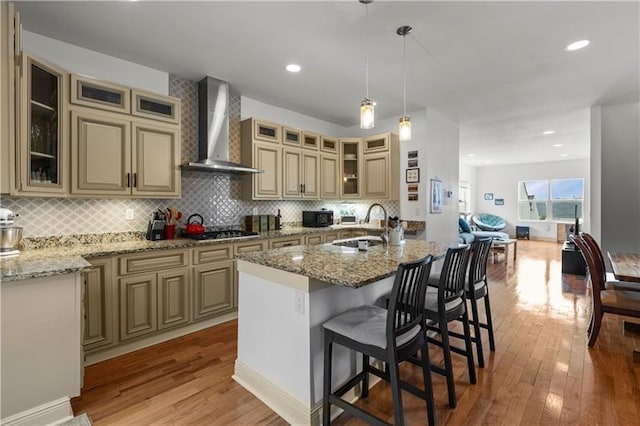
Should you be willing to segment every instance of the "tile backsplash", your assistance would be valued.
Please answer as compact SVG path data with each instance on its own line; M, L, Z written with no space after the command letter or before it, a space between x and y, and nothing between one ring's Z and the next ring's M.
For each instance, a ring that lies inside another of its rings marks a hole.
M183 212L184 216L181 222L185 223L190 214L199 213L204 217L206 226L238 227L244 216L253 214L254 207L261 214L275 214L280 209L284 222L301 222L302 210L317 210L324 208L332 210L337 218L342 201L311 200L299 201L249 201L241 199L239 178L228 175L216 175L199 171L182 171L182 198L166 200L156 199L72 199L50 198L4 197L0 201L1 205L19 214L15 224L24 228L23 236L28 237L113 232L144 231L151 212L171 206ZM197 82L171 75L169 80L170 94L182 99L182 120L181 125L183 162L197 160L198 141L197 115L198 107ZM240 162L240 95L232 93L230 101L230 160ZM359 200L351 206L359 219L365 216L367 207L374 201ZM382 202L390 215L399 215L399 202ZM126 209L133 209L134 220L125 220ZM381 210L375 210L373 218L382 218Z

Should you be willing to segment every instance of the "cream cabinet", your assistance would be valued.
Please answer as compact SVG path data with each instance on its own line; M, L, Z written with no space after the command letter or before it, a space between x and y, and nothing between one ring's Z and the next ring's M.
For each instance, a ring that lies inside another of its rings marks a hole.
M320 150L327 153L334 154L338 154L339 150L339 141L337 138L326 136L321 136L320 145Z
M194 309L194 319L202 319L219 315L233 310L234 306L235 270L235 262L232 260L228 260L207 264L198 265L193 267Z
M176 98L143 91L141 90L131 89L131 114L135 116L156 120L165 121L170 123L179 124L181 115L180 114L181 105L180 100Z
M282 163L281 126L254 119L247 119L241 123L241 136L242 142L241 151L243 164L250 165L263 171L249 176L244 176L242 182L242 189L243 197L254 200L277 200L282 198Z
M53 196L62 196L68 193L69 186L68 173L68 132L66 116L67 101L66 90L67 75L66 71L24 52L22 56L21 69L22 77L19 81L19 94L18 123L19 143L17 144L16 163L18 178L16 192L22 195Z
M14 83L16 79L16 65L20 63L20 57L22 53L22 30L19 13L15 9L13 4L3 1L0 5L0 193L7 194L15 191L15 184L16 180L14 163L16 142L16 93Z
M117 326L116 309L118 302L114 299L118 293L118 289L114 287L114 280L112 268L113 257L90 259L91 268L84 272L84 312L83 347L86 353L96 349L108 347L117 342L115 331Z
M282 141L283 145L289 145L293 146L300 147L302 143L302 132L301 130L283 126L283 137Z
M279 143L282 141L282 126L280 125L261 120L251 118L251 119L246 120L246 125L251 128L247 129L243 128L242 131L252 136L252 139L266 142Z
M361 149L362 139L358 138L346 138L340 140L340 177L342 181L340 187L340 197L348 199L361 198L361 164L362 156Z
M399 188L400 182L399 175L400 171L399 160L399 142L397 134L385 133L383 134L370 136L363 138L362 171L362 196L366 199L373 199L396 200L399 198Z
M72 74L70 77L70 101L72 104L127 114L131 112L130 90L128 87L107 82L87 77Z
M303 198L314 199L318 199L320 194L320 157L318 153L292 148L283 148L283 198L292 198L299 199Z
M157 328L157 274L150 273L148 274L141 274L119 279L120 303L120 340L123 341L155 332Z
M323 234L323 241L326 243L330 243L336 240L340 239L340 233L338 232L329 232Z
M269 240L269 248L272 249L294 246L303 244L304 238L301 236L291 236L287 237L277 238Z
M132 121L121 115L85 109L76 109L71 111L71 159L72 193L88 195L116 195L142 197L178 197L180 193L180 174L179 170L180 152L180 137L178 128L174 126L160 126L156 123Z
M305 240L304 240L306 245L316 245L324 243L324 238L323 234L316 234L312 235L309 235L305 236Z
M340 170L339 157L336 155L321 153L320 165L321 193L320 198L323 199L335 200L340 198L340 185L339 176Z
M319 134L305 131L302 131L302 147L306 149L317 150L320 148L321 137Z
M157 275L157 301L158 329L161 330L182 325L187 323L191 320L190 309L190 280L188 268L180 268L172 270L159 272Z
M241 242L234 244L234 255L256 251L262 251L267 249L268 245L268 240L248 240L250 241ZM233 304L234 308L238 308L238 284L239 282L237 268L235 268L234 298Z

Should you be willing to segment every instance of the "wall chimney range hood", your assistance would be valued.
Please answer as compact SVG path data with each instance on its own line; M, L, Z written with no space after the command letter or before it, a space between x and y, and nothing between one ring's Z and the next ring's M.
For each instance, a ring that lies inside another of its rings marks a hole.
M230 174L243 175L259 173L264 171L229 161L229 104L230 88L229 83L210 77L206 77L198 83L199 103L199 123L198 127L199 133L199 157L198 161L182 165L183 169L205 171Z

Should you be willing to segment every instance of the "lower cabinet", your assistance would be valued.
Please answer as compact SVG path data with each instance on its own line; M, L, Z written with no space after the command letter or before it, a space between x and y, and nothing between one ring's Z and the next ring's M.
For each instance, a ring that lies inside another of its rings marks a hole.
M90 259L91 269L84 273L84 313L83 346L86 351L112 346L117 341L114 337L114 323L116 319L117 301L113 299L117 294L117 290L114 285L112 270L113 257Z
M207 264L198 265L193 267L194 309L194 319L201 319L216 316L234 310L235 268L235 260L228 260Z
M269 248L273 249L278 248L293 246L299 245L303 244L303 236L293 236L291 237L286 237L274 239L269 240Z
M308 245L316 245L324 243L324 238L323 234L315 234L313 235L307 235L305 238L305 244Z
M157 274L142 274L119 279L120 301L120 339L125 340L148 334L157 330Z
M158 329L165 329L185 324L190 321L190 286L189 271L185 268L174 270L161 272L157 274L157 283Z

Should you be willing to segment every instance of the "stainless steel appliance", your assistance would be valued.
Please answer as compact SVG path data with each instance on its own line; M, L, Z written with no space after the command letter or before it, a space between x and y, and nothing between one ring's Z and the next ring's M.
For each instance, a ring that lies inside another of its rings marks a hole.
M303 219L302 221L303 227L327 227L333 225L333 211L327 210L320 210L318 211L303 211Z
M23 227L13 226L15 215L10 209L0 208L0 257L10 257L19 255L20 251L15 248L22 238Z

